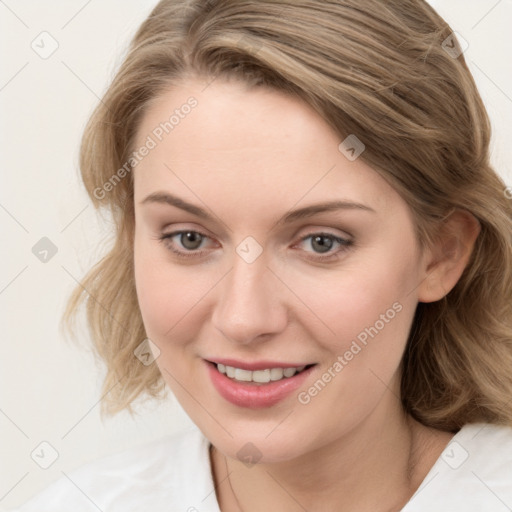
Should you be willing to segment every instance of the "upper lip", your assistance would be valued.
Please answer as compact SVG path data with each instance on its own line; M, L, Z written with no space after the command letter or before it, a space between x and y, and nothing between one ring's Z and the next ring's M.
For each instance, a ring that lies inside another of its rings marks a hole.
M223 358L216 358L214 359L207 359L207 361L217 364L222 364L226 366L252 371L276 368L293 368L315 364L310 362L304 363L294 363L265 360L247 362L233 359Z

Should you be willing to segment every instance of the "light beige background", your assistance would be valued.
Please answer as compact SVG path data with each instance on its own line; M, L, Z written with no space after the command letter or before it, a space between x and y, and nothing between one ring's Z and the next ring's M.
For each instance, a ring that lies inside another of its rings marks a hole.
M84 123L117 69L131 36L156 2L145 0L66 0L46 2L2 0L0 4L0 46L2 65L0 69L0 224L1 228L0 307L2 333L0 367L0 510L7 510L21 503L66 472L88 461L181 429L191 422L172 398L163 403L148 403L133 420L127 413L102 423L99 414L100 384L103 369L97 366L87 348L87 334L84 327L82 348L64 339L59 331L59 321L67 295L88 267L97 260L107 246L110 226L97 217L79 183L77 167L77 149ZM469 45L465 54L489 111L495 132L493 142L493 161L508 185L512 185L512 58L512 0L431 0L433 4ZM42 469L30 456L43 440L47 442L58 452L58 459L47 469ZM43 237L48 237L59 250L47 263L42 263L32 252L32 247ZM59 46L50 57L43 59L31 47L31 43L42 51L51 49L52 40L42 31L47 31Z

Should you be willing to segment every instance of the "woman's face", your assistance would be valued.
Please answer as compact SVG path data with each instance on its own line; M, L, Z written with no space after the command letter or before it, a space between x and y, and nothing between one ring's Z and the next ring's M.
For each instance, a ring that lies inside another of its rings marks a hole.
M422 277L422 258L415 240L411 211L395 190L357 155L363 147L346 142L344 151L338 149L342 140L306 103L269 89L249 89L235 82L190 80L162 95L147 111L138 130L136 148L147 147L134 171L135 203L135 275L139 303L148 336L158 348L156 361L164 379L190 417L217 448L233 458L247 456L269 462L289 460L327 445L363 426L370 418L398 412L399 365L418 300L417 287ZM290 378L290 367L306 368Z

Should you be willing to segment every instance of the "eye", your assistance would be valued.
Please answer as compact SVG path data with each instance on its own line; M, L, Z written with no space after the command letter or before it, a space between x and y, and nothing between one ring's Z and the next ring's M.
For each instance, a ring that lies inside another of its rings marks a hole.
M186 257L199 256L207 251L197 249L204 247L204 242L205 242L211 239L206 235L197 231L191 230L182 230L180 231L176 231L168 234L164 234L160 237L160 241L169 249L180 257Z
M212 239L203 233L193 230L181 230L161 235L159 239L165 246L179 257L187 258L192 257L200 257L204 255L208 252L205 247L209 241L213 243ZM324 260L336 258L341 253L347 250L354 244L352 240L342 238L331 233L312 233L302 238L297 245L302 246L303 250L313 255L312 257L317 260ZM308 246L313 250L308 250Z
M314 259L323 259L332 258L347 250L347 249L354 244L352 240L345 239L331 233L324 233L312 233L302 238L299 244L305 247L309 246L312 250L303 249L307 252L314 253L319 256Z

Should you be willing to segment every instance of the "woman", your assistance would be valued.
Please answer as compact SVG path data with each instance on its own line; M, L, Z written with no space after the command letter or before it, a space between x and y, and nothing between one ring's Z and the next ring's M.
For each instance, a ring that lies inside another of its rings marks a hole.
M422 0L240 1L163 0L138 30L129 54L87 127L81 153L82 177L95 207L110 209L116 226L116 242L110 253L92 269L69 303L68 318L85 302L95 347L107 364L105 411L114 413L128 407L143 393L158 397L167 384L198 428L91 463L56 482L19 510L286 511L356 511L507 510L512 504L512 273L512 209L505 185L489 164L490 127L487 115L455 36L445 22Z

